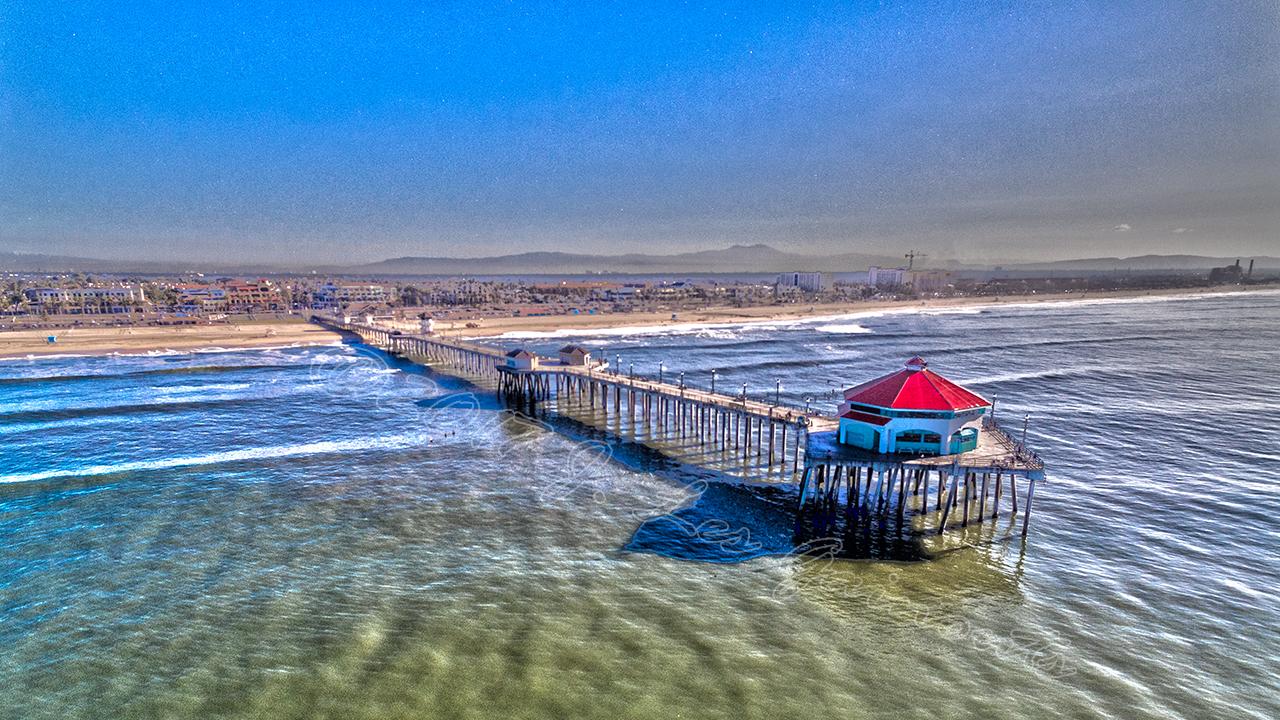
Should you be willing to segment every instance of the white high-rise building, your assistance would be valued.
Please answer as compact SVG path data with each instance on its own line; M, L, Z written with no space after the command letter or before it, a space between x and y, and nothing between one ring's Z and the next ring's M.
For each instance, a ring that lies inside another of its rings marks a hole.
M824 289L824 278L822 272L792 272L778 275L776 283L779 288L792 287L808 292L819 293Z
M903 285L907 279L906 275L908 271L901 268L884 268L877 266L871 266L868 270L868 275L867 284L873 286L892 286Z

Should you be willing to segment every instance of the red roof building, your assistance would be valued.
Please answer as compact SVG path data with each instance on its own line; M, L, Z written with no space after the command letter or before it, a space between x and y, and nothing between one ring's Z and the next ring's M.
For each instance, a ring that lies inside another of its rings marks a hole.
M888 409L957 411L989 406L989 401L927 368L927 364L921 357L917 356L910 359L902 369L846 390L843 396L847 402L870 405Z
M925 360L918 356L910 359L902 369L847 389L840 410L839 442L880 453L949 454L965 452L976 448L981 427L981 419L990 409L992 402L929 369Z

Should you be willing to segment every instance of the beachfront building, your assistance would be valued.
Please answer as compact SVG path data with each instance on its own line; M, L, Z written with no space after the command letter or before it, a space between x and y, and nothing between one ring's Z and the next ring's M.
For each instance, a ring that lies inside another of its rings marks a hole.
M803 292L816 293L822 292L824 288L824 278L822 272L791 272L778 275L775 285L779 289L794 288Z
M587 366L590 362L591 356L589 351L582 347L577 345L566 345L559 350L559 357L562 364L573 366Z
M141 288L128 286L92 287L47 287L31 288L24 291L27 300L44 312L63 312L75 314L106 314L127 313L146 304L145 294Z
M868 268L867 279L867 284L875 287L896 286L905 284L907 270L903 268L887 268L876 266L872 266Z
M178 285L173 288L177 294L178 306L190 310L201 310L205 311L226 309L227 301L227 291L224 287L209 285Z
M932 292L942 290L953 282L952 272L943 270L915 270L906 272L906 283L918 292Z
M388 299L389 295L385 286L374 284L334 284L330 283L321 287L315 292L314 297L317 304L323 307L340 306L352 303L385 303Z
M225 304L228 309L245 311L258 309L267 310L277 310L283 306L287 306L279 289L268 279L244 280L227 279L220 282L224 292Z
M517 349L509 351L505 355L506 367L512 370L534 370L538 368L539 364L538 356L534 353L525 349Z
M991 402L929 369L924 359L918 356L910 359L902 369L845 390L839 414L838 441L843 444L885 454L900 453L934 455L961 453L975 449L982 429L982 417L991 411Z

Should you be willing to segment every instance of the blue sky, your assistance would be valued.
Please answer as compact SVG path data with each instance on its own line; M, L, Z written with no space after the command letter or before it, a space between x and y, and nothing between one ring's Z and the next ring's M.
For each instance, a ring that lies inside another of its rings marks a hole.
M877 252L917 246L939 257L1003 260L1166 252L1280 254L1280 11L1274 3L1110 2L904 3L385 3L352 9L344 3L7 3L0 7L0 249L123 258L338 262L409 254L470 256L530 250L675 252L759 241L798 252Z

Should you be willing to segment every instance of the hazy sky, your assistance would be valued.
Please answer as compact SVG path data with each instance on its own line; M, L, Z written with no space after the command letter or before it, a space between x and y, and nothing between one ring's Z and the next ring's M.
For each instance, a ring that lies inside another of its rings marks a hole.
M0 249L123 258L333 262L408 254L481 255L536 249L669 252L760 242L799 252L923 250L963 260L1052 258L1158 252L1280 254L1280 5L1273 0L1214 3L1148 2L654 3L383 3L367 9L337 8L347 3L25 2L0 3Z

